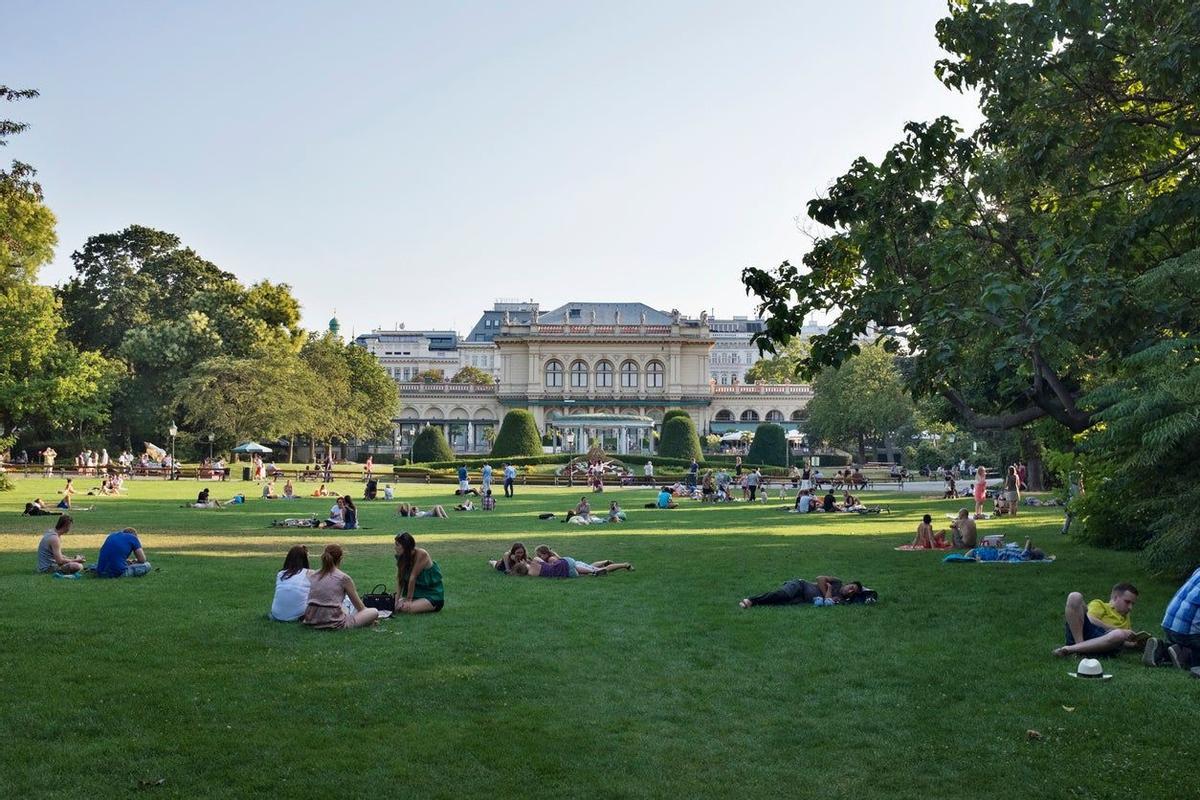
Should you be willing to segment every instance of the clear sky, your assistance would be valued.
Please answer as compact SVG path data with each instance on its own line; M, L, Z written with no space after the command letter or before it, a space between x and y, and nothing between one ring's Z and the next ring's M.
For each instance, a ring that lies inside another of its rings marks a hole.
M466 329L497 298L537 299L546 308L571 300L635 300L695 316L704 308L723 316L754 312L738 277L743 267L799 259L808 242L796 224L807 203L861 155L875 158L900 137L903 123L948 114L971 126L979 119L972 99L948 91L934 79L935 21L945 14L945 0L655 2L13 2L6 3L0 84L41 90L41 98L0 109L4 116L32 123L0 156L33 163L59 222L59 251L42 278L55 284L70 275L70 255L88 236L139 223L176 233L200 254L248 282L264 278L292 284L309 327L322 327L335 309L345 332L394 325Z

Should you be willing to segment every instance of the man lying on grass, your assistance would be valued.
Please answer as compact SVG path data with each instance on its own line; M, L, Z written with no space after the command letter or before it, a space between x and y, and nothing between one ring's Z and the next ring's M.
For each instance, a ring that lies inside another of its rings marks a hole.
M745 609L757 605L811 604L816 605L831 605L850 602L864 589L860 581L843 582L839 577L819 576L812 582L800 579L793 579L784 583L779 589L752 597L744 598L739 602L739 606Z
M1066 644L1051 651L1053 655L1061 657L1073 655L1118 655L1124 649L1138 646L1137 638L1132 629L1130 615L1139 593L1132 584L1123 582L1112 587L1109 603L1096 598L1084 607L1083 596L1080 592L1071 592L1067 598L1064 614Z

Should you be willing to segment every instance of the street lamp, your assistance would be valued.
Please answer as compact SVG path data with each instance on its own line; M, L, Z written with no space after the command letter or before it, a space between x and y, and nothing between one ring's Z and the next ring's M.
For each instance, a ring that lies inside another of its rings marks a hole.
M215 434L210 432L207 436L207 438L210 448L210 454L209 458L210 464L213 460L213 451L215 436Z
M168 479L173 479L175 468L175 438L178 433L178 429L174 421L172 420L168 429L168 433L171 439L171 464L170 471L168 475Z

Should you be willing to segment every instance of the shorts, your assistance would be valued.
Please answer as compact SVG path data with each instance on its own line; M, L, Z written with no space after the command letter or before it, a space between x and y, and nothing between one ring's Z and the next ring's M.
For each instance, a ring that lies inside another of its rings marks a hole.
M1108 633L1108 629L1099 626L1094 623L1085 615L1083 622L1083 642L1102 637ZM1069 626L1064 623L1065 635L1065 644L1071 645L1076 643ZM1109 655L1118 654L1123 650L1122 646L1118 646L1100 655Z
M469 481L465 480L459 480L459 486L460 492L465 493L469 490Z
M577 562L574 558L568 557L564 557L564 559L568 565L568 577L573 578L579 577L579 573L577 569Z

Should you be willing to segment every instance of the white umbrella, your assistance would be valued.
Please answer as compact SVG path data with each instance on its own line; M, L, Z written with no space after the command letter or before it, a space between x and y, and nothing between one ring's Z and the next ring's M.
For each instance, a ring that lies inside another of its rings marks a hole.
M738 442L742 441L742 432L737 431L733 431L723 435L720 440L723 442Z
M793 429L786 432L786 438L790 440L799 440L803 438L803 434L797 429Z

